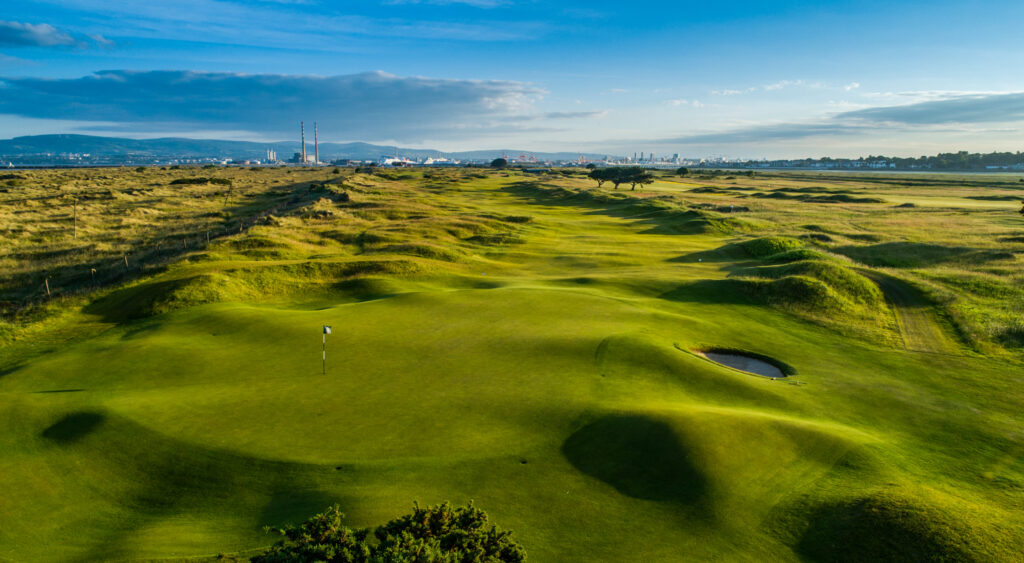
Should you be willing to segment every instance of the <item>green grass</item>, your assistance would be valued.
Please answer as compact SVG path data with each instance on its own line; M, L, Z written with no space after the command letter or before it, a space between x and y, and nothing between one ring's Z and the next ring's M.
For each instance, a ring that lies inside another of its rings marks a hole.
M660 180L642 192L617 193L570 174L544 178L453 170L333 174L325 170L202 170L231 179L237 214L262 220L239 227L220 216L224 195L215 185L185 184L168 194L170 180L198 176L199 171L27 171L16 190L98 192L119 210L158 208L153 219L113 233L117 219L93 207L79 217L90 225L73 240L53 209L4 200L9 246L0 360L0 560L22 561L209 559L220 553L248 553L275 540L261 528L297 522L337 502L353 527L378 525L408 511L410 502L473 501L525 547L532 561L860 561L915 560L1015 561L1024 549L1024 363L1010 323L1022 274L1017 240L1024 228L1003 201L965 198L1008 188L935 176L908 176L764 174L728 180L742 187L826 195L848 190L859 198L941 200L942 204L895 210L888 204L756 198L689 189L719 180ZM233 229L94 284L75 282L82 268L120 258L123 247L211 224ZM792 377L774 381L713 364L689 350L738 349L788 367ZM23 285L55 267L60 295L47 300ZM328 323L326 375L321 374L321 332ZM129 193L157 183L146 197ZM811 231L833 240L798 238ZM725 212L735 200L747 210Z

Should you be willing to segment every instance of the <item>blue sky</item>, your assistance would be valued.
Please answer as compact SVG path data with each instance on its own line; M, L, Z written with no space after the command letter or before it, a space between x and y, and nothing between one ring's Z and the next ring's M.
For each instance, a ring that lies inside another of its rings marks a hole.
M78 133L144 137L168 135L274 141L295 136L298 120L318 121L323 140L358 140L451 150L493 148L740 157L854 156L872 154L917 155L956 150L1021 150L1024 127L1024 2L761 2L703 3L545 2L525 0L394 0L351 2L316 0L169 0L158 2L123 0L16 0L0 13L0 137L47 133Z

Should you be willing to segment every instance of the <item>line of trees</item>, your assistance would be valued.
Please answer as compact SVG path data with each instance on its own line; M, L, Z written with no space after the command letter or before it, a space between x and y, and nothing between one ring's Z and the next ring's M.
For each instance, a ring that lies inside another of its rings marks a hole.
M614 189L618 189L620 184L631 184L631 190L635 190L638 185L642 187L646 185L654 182L654 176L648 171L640 167L611 167L607 168L596 168L589 173L589 178L597 182L600 189L606 181L614 184Z
M854 159L823 157L819 159L798 159L790 161L798 165L808 166L818 163L835 167L853 167L853 163L859 163L863 165L874 163L891 163L896 168L915 169L950 170L982 170L989 166L998 167L1008 167L1024 165L1024 153L1018 152L971 153L967 151L961 151L954 153L942 153L932 156L912 157L908 158L879 155L871 155ZM758 161L746 161L744 166L758 166Z

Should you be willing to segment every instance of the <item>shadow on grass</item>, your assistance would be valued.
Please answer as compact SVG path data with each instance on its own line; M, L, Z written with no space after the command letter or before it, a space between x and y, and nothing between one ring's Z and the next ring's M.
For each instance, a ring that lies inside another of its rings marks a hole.
M1012 253L973 248L909 242L889 242L867 246L846 246L837 248L833 250L863 264L874 267L921 267L956 261L984 262L991 260L1014 258Z
M130 287L116 290L86 305L82 311L88 314L99 316L103 322L114 323L121 323L150 316L154 305L188 283L188 279L175 279L171 280L145 283Z
M730 243L714 249L689 253L668 260L668 262L679 263L689 263L706 262L713 263L730 262L751 261L750 255L737 244Z
M649 226L640 234L684 235L712 232L730 232L746 224L740 220L704 210L692 209L689 203L679 200L669 195L643 196L629 189L603 190L596 187L578 190L535 182L522 181L510 184L500 189L514 194L527 203L586 209L584 215L599 215L632 221L636 224Z
M283 489L273 492L263 509L258 520L260 526L278 527L290 524L297 524L335 504L344 505L349 504L346 500L336 495L317 490L306 490ZM274 539L269 534L267 538Z
M67 415L44 430L41 434L44 438L60 443L65 444L76 442L94 431L105 419L104 415L92 412L78 412Z
M708 489L707 479L694 465L676 433L665 423L648 417L636 415L612 415L600 418L572 434L563 444L562 452L571 464L579 470L608 484L624 495L638 499L675 502L691 505L703 499Z
M795 547L802 560L814 562L833 562L838 561L861 562L941 561L977 561L965 545L959 545L963 532L935 514L902 500L883 498L865 498L819 506L808 515L808 527Z
M700 280L682 285L658 296L660 298L680 302L718 304L753 304L750 294L749 282L735 279L722 279L720 280Z

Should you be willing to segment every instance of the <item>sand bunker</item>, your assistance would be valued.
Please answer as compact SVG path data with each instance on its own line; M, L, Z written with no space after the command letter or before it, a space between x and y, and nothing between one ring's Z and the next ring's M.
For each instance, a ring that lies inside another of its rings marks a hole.
M763 360L731 352L713 352L709 351L703 352L698 351L697 354L702 356L714 362L742 371L767 377L774 379L788 377L780 368Z

